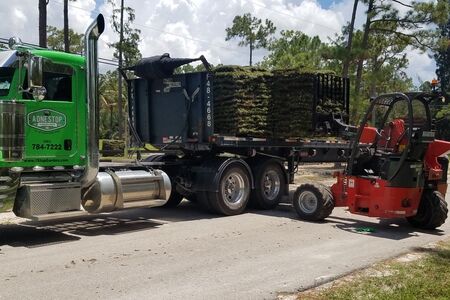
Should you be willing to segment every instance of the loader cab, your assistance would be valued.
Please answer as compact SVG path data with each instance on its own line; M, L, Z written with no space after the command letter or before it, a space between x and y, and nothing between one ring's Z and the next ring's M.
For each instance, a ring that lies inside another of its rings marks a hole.
M348 162L347 171L349 175L361 176L371 178L380 178L388 181L395 186L416 186L423 181L423 160L428 143L434 141L434 134L431 130L431 120L427 96L416 93L404 94L397 93L382 95L373 100L360 125L357 136L353 145L353 150Z

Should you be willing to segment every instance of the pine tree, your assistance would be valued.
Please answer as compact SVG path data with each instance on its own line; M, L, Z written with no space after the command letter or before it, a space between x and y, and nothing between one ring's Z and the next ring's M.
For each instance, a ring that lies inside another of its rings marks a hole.
M232 27L226 28L226 41L230 40L234 38L238 38L242 39L238 45L241 46L249 46L249 65L252 66L253 50L260 48L265 48L269 45L271 40L270 37L275 33L276 29L274 25L271 20L266 19L263 24L262 20L252 16L249 12L241 16L234 16Z
M444 93L450 93L450 17L448 22L439 26L441 36L443 41L442 46L435 54L434 56L436 63L437 68L436 70L436 74L441 84L441 88ZM450 0L449 1L450 6Z

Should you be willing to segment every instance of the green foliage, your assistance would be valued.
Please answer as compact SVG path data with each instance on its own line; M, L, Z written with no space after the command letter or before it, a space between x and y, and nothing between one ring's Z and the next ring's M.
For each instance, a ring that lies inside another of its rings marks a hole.
M138 29L132 27L132 23L134 22L135 18L135 10L130 7L123 7L124 14L123 31L123 40L121 45L120 42L110 43L108 46L115 49L113 56L118 59L119 57L119 50L121 49L123 54L123 58L124 66L128 66L132 65L142 58L142 55L138 47L140 41L140 37L141 31ZM111 18L111 24L114 31L115 32L120 35L120 15L121 11L120 7L116 7L114 0L107 0L113 7L113 12Z
M99 74L99 88L100 110L100 126L99 130L100 134L100 138L105 139L114 139L118 137L118 128L119 124L118 111L117 101L118 89L118 71L109 71L104 74Z
M446 140L450 140L450 108L448 104L450 91L450 17L447 18L446 22L441 23L439 26L438 31L440 38L440 44L435 51L434 56L436 63L436 74L440 83L441 90L446 97L447 103L433 102L432 113L436 120L437 137ZM450 1L448 1L447 11L442 9L443 12L447 12L447 17L449 12Z
M442 91L447 92L445 93L450 93L450 18L448 18L447 22L439 26L439 31L441 39L441 44L435 53L434 56L437 65L436 74L440 82Z
M262 48L266 48L269 44L271 40L271 36L275 33L276 29L274 25L271 20L266 19L263 24L262 20L252 16L249 12L241 16L234 16L232 27L226 28L226 41L230 40L234 38L240 38L238 46L249 46L250 52L250 65L252 65L252 53L254 49Z
M268 47L269 55L265 57L262 63L263 66L271 68L300 68L319 69L324 67L324 60L322 56L327 44L322 43L318 36L311 37L299 31L288 30L286 31L281 31L281 36L273 41Z
M329 68L337 69L343 61L348 59L350 63L349 73L352 84L356 82L355 93L351 95L351 122L356 122L361 115L369 97L388 92L412 90L413 86L412 81L405 72L409 62L406 54L413 48L422 50L435 49L439 43L439 39L432 25L442 23L448 16L447 2L442 0L434 2L414 2L407 4L403 1L366 0L363 2L372 4L372 10L368 12L368 22L364 28L354 33L352 49L348 52L346 38L349 33L349 26L344 27L342 33L335 37L326 55L329 59ZM361 63L361 73L356 72L355 66ZM402 13L398 7L403 6Z
M51 26L47 26L47 33L48 37L47 42L48 47L54 50L60 51L64 51L64 30ZM71 53L82 53L83 49L83 40L84 34L79 34L75 32L71 29L69 29L69 35L70 47L69 49Z
M188 64L184 65L175 69L174 73L177 74L187 73L196 72L206 71L206 70L203 64L199 64L195 66L194 66L191 64Z
M436 248L431 249L427 248L422 248L420 253L416 253L420 259L407 262L400 262L394 261L381 263L363 272L356 273L346 280L342 280L325 289L320 289L302 293L298 295L298 299L382 299L447 299L450 294L450 272L447 271L450 267L450 243L448 242L438 244Z
M443 0L424 2L412 2L411 6L403 3L403 7L409 9L404 13L400 13L400 10L395 6L393 1L385 1L379 0L375 2L373 17L371 21L369 30L374 33L389 35L405 44L424 51L435 48L438 44L436 31L426 27L427 25L440 24L444 23L448 17L448 4Z

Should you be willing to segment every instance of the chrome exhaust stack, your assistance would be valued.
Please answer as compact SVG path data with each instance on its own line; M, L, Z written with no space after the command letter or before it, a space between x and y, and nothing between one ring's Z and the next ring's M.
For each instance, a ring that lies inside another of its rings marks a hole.
M81 178L81 188L87 188L95 182L98 173L99 165L99 149L98 145L99 127L99 112L98 89L98 47L97 43L99 36L103 33L105 26L104 16L100 13L97 17L86 30L84 39L85 46L86 68L86 83L87 105L87 138L86 142L87 146L87 161L85 170Z
M171 188L171 183L167 174L161 170L146 169L140 170L121 169L120 171L108 170L99 172L99 149L98 145L99 129L98 65L97 42L105 27L104 17L100 14L88 28L85 35L86 77L87 111L87 158L85 170L80 179L82 194L81 204L84 210L90 213L99 213L135 207L148 207L164 205L170 196Z

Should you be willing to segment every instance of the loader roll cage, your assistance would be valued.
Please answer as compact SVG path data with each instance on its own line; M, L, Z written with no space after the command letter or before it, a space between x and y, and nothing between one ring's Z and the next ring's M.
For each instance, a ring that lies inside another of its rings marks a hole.
M392 93L378 96L371 101L370 105L363 118L358 129L356 137L352 143L351 148L351 154L347 166L347 174L354 175L354 168L361 154L361 150L365 148L361 146L360 141L364 131L367 126L372 123L376 131L376 136L372 143L366 149L371 158L377 153L385 154L393 157L399 155L390 148L388 152L379 149L379 142L386 134L384 126L392 121L397 120L404 122L404 132L395 140L396 144L399 144L401 140L405 141L398 159L398 163L396 168L386 180L390 181L397 175L407 158L410 151L413 137L423 131L427 131L431 130L431 116L428 104L433 97L429 94L421 93ZM403 111L403 117L395 116L394 110L400 102L406 106L406 111ZM377 119L375 115L379 107L382 112L382 116ZM390 132L387 133L386 143L390 140Z

